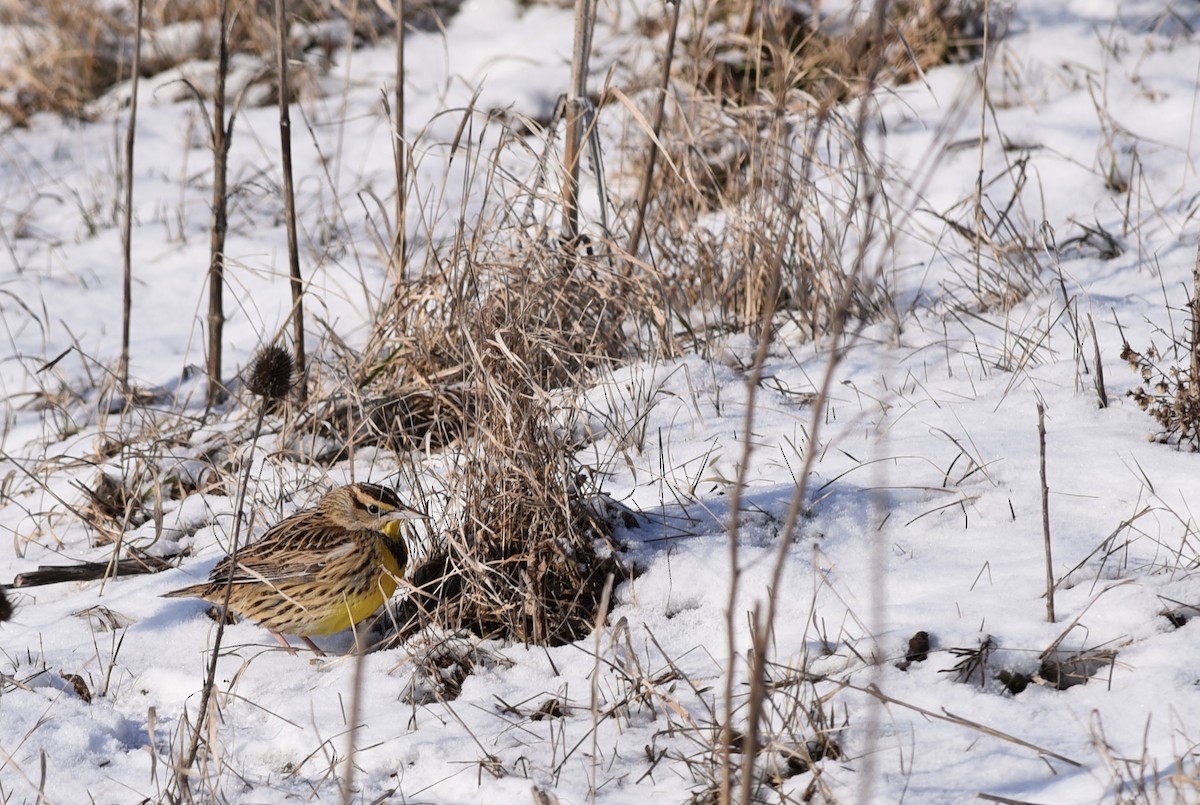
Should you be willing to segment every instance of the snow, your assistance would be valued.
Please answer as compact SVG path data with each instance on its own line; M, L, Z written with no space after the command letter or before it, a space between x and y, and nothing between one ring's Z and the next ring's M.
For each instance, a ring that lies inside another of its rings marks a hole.
M1040 274L1011 309L971 310L972 249L933 213L973 227L971 201L980 164L977 63L934 68L919 82L878 93L872 151L909 216L886 281L901 316L872 324L847 343L824 412L809 407L834 347L782 326L752 397L745 373L758 343L734 334L709 352L622 365L587 389L584 462L605 473L604 492L643 513L643 527L617 531L641 573L614 590L614 608L602 632L556 649L484 641L456 700L438 700L421 665L434 636L364 657L353 783L355 802L527 802L535 788L565 803L685 802L719 780L710 758L727 674L733 673L737 724L743 724L750 614L765 603L781 555L766 732L777 740L762 768L826 730L839 750L760 796L797 802L810 786L832 801L939 803L989 796L1060 804L1119 800L1143 786L1164 801L1196 801L1200 650L1194 621L1177 627L1162 613L1200 610L1196 455L1150 441L1159 427L1124 394L1140 380L1119 357L1123 337L1137 350L1183 338L1197 242L1198 13L1188 3L1125 2L1017 3L1007 36L992 52L983 160L990 207L1002 210L1015 193L1014 221L1039 247ZM70 512L99 468L142 469L148 489L168 476L204 486L203 439L242 427L236 419L160 445L158 470L146 470L139 455L103 453L105 436L136 430L95 396L119 355L121 282L118 149L124 133L126 86L99 102L100 119L87 125L43 115L0 136L0 302L8 354L0 355L0 533L0 581L46 566L111 556ZM159 596L203 576L227 550L235 506L225 494L203 493L161 503L160 518L130 527L125 539L162 556L192 549L181 568L154 575L9 590L17 611L0 629L0 800L10 803L161 800L197 710L216 628L201 602ZM143 82L136 135L132 376L172 411L201 407L211 165L203 120L180 80L211 81L211 68L193 63ZM387 42L336 56L322 96L306 98L292 112L302 251L311 355L329 347L329 331L358 346L388 288L370 195L391 183L390 127L380 103L395 57ZM341 797L357 669L349 633L322 640L329 659L286 655L259 626L227 626L218 666L214 752L194 783L200 797L252 803ZM453 214L413 229L425 243L480 205L446 163L466 106L545 119L567 85L573 24L570 9L472 0L439 32L410 33L407 131L416 151L414 183ZM242 109L234 127L226 366L231 374L286 323L289 301L274 107ZM298 479L269 438L253 459L254 533L349 479L396 480L400 459L366 450L317 481ZM601 7L593 87L617 64L632 73L653 64L634 43L638 3ZM1061 690L1035 683L1013 696L996 677L1002 670L1034 676L1049 651L1115 650L1089 682ZM1047 623L1037 407L1044 406L1056 621ZM752 447L741 508L732 622L738 660L729 666L730 498L745 453L748 417ZM783 533L801 467L815 453L806 510L792 536ZM954 667L989 636L994 646L982 681L960 681ZM1076 238L1085 226L1112 232L1123 252L1107 261ZM1098 408L1087 316L1095 320L1110 405ZM916 631L931 634L929 659L898 668ZM486 163L497 134L481 126L464 147ZM1128 194L1105 187L1111 165L1130 183ZM1085 335L1078 357L1065 293ZM564 715L534 717L552 699ZM91 702L63 674L82 676Z

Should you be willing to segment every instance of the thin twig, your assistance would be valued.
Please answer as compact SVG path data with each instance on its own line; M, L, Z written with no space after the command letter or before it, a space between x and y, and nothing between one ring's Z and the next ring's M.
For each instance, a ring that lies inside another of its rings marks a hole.
M978 171L975 196L975 224L973 236L974 258L977 284L981 279L982 270L981 263L981 247L984 239L983 226L984 216L982 202L986 136L986 119L989 95L987 82L990 64L990 0L984 0L983 17L982 57L980 68L980 86L979 149Z
M1192 315L1191 319L1189 352L1190 362L1190 376L1189 393L1194 404L1200 396L1200 244L1198 244L1196 258L1193 269L1193 296L1190 307Z
M1085 764L1040 746L1024 739L957 715L943 709L940 713L885 695L876 685L858 686L842 681L842 687L860 692L874 697L882 703L896 705L916 712L926 717L966 727L1011 743L1031 749L1041 755L1055 759L1078 768L1083 768Z
M665 103L670 84L670 79L682 0L671 0L672 16L663 58L663 67L660 77L651 132L649 151L639 193L635 220L627 252L631 258L636 258L637 253L643 233L645 219L650 205L653 180L659 149L659 139L664 121ZM627 264L626 273L631 269Z
M213 102L213 120L211 130L214 159L214 173L212 199L213 218L210 242L208 332L206 369L208 377L206 403L210 406L216 405L224 396L221 375L222 360L224 255L227 226L227 169L232 119L227 126L225 111L226 82L229 65L228 30L229 22L229 0L219 0L218 64Z
M250 473L254 463L252 458L269 401L263 400L259 410L257 423L249 447L249 458L246 463L234 508L235 514L231 550L229 554L229 571L222 608L223 616L219 618L210 660L204 684L196 721L186 758L178 772L181 786L186 785L185 777L195 761L198 752L201 732L203 731L215 684L216 667L219 659L224 630L235 577L239 570L238 559L242 518L238 515L243 509ZM246 529L252 528L253 511Z
M590 767L591 779L589 799L595 805L597 789L597 768L599 761L598 735L600 718L599 709L600 693L599 689L600 671L600 648L603 629L607 616L615 575L608 573L596 613L593 627L595 663L591 677L591 711L593 723L591 732L592 744L592 762Z
M562 189L562 200L563 210L561 239L568 249L572 249L578 237L578 189L584 122L584 104L587 92L588 67L595 5L594 0L575 0L575 27L571 79L566 105L566 138L564 160L564 179Z
M1048 490L1046 470L1046 436L1044 410L1044 406L1039 400L1037 404L1038 420L1040 480L1045 559L1047 620L1051 623L1055 622L1054 592L1055 588L1053 572L1050 525L1048 505Z
M307 397L307 376L304 338L303 301L304 288L300 270L291 147L291 134L289 105L290 88L288 66L286 13L286 0L275 0L277 35L278 105L285 214L292 307L290 314L293 333L293 351L295 371L297 375L296 394L298 402L303 406Z
M1094 358L1095 370L1094 385L1097 395L1100 409L1108 408L1108 398L1105 386L1104 374L1101 354L1093 318L1089 312L1087 318L1094 349Z
M122 393L126 393L128 386L129 352L131 323L131 303L132 271L131 245L133 208L133 176L135 135L138 104L138 95L144 0L137 0L135 7L135 42L132 65L130 110L125 142L125 157L124 216L122 238L124 264L123 271L123 318L121 351L117 375Z
M407 205L406 179L407 169L407 148L404 136L405 114L405 97L404 88L405 72L404 27L405 21L403 0L395 0L394 5L396 20L396 52L394 100L394 131L393 135L396 191L395 226L392 248L392 270L397 281L405 276L406 225Z
M757 754L754 750L766 687L763 683L767 656L776 617L781 582L792 537L807 496L808 481L819 451L815 449L836 370L848 348L845 326L854 296L864 272L864 261L870 239L866 238L856 257L851 279L843 286L831 309L830 353L812 408L813 413L808 436L809 446L792 497L786 522L781 533L768 590L768 606L764 618L756 607L752 623L755 654L751 669L752 696L743 747L741 803L747 805L753 798L753 772ZM733 613L739 573L737 534L741 492L750 460L755 391L760 383L771 337L770 323L774 315L782 275L784 249L782 243L773 255L759 346L749 378L744 449L737 480L731 491L730 535L731 587L727 615L729 667L726 672L725 711L721 734L721 763L720 802L732 802L732 682L735 647L733 635ZM826 113L819 117L809 138L804 158L805 170L811 170L812 156L828 118ZM881 50L870 54L860 53L855 58L871 57L866 77L868 87L874 86L883 63ZM871 22L877 40L881 39L886 20L886 3L879 0L875 5ZM857 122L859 156L866 162L861 142L868 123L864 104ZM869 214L878 201L876 192L869 190L863 203ZM788 217L792 221L798 218L802 197L798 195ZM830 109L832 104L822 103L821 109Z

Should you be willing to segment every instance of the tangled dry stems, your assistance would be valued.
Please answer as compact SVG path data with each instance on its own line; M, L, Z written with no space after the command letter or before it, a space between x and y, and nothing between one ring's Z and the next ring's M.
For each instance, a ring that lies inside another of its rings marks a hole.
M397 634L406 636L423 623L550 646L575 640L591 630L604 586L626 575L611 543L612 527L593 510L594 476L576 464L577 443L572 428L561 422L563 390L581 384L588 371L630 354L621 325L635 314L615 290L620 279L598 259L566 259L558 249L526 242L510 263L466 258L448 271L471 281L453 282L438 304L433 304L425 281L400 286L367 353L364 374L374 399L394 399L387 421L394 426L413 419L412 399L427 401L434 412L414 433L395 435L372 423L387 445L423 438L427 445L452 443L457 456L445 485L459 508L437 533L425 559L413 569L412 592L401 609Z

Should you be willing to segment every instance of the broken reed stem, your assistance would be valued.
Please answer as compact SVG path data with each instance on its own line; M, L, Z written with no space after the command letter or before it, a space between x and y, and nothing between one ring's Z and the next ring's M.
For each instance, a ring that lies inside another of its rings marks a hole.
M1055 622L1054 587L1050 526L1048 506L1048 488L1046 470L1046 434L1044 416L1044 405L1039 401L1037 405L1040 465L1040 479L1042 510L1042 518L1045 556L1047 620L1051 623Z
M1094 385L1099 403L1099 408L1106 409L1109 403L1105 386L1103 367L1098 339L1092 316L1088 312L1087 319L1094 350L1094 362L1095 366ZM1196 362L1196 350L1193 342L1193 362ZM1195 375L1193 375L1193 385L1194 381Z
M571 80L567 95L566 110L566 136L562 193L563 210L561 239L570 249L576 241L578 236L578 190L584 119L584 105L587 93L587 74L592 32L592 17L595 7L594 0L575 0L575 22Z
M988 105L988 91L987 80L990 63L990 50L989 46L990 32L990 0L984 0L983 17L982 56L980 70L980 90L981 94L979 122L979 148L978 171L975 192L975 207L974 260L977 284L982 280L981 253L984 228L984 215L982 205L982 192L984 183L986 130L986 116Z
M300 271L292 162L289 103L290 93L288 65L286 14L286 0L275 0L278 51L277 56L279 121L285 215L292 303L291 317L293 333L293 352L294 366L297 373L296 392L298 402L302 405L306 402L307 392L303 313L303 283Z
M651 139L647 161L640 188L635 221L628 249L628 253L631 258L636 258L644 228L644 223L651 200L651 193L665 111L665 103L668 91L682 0L672 0L672 18L667 40L651 131ZM632 265L627 263L625 271L627 276L632 269Z
M1190 362L1189 393L1194 401L1200 396L1200 244L1198 244L1196 260L1193 271L1193 297L1191 303L1191 320L1189 352Z
M212 143L214 155L214 174L212 199L213 219L210 241L208 332L206 369L208 377L206 404L212 406L220 402L225 394L221 383L223 316L223 260L227 227L227 170L230 130L226 130L225 113L225 98L229 59L228 46L229 0L219 0L219 25L217 73L213 101Z
M396 219L392 248L393 252L391 261L394 278L398 281L403 278L406 272L405 259L406 237L406 190L407 156L404 138L405 110L404 82L405 78L404 21L404 0L396 0L394 4L396 19L396 38L394 104L394 152L396 195L395 215Z
M128 388L129 350L131 327L131 307L132 263L131 254L134 152L140 66L144 0L138 0L135 4L135 39L132 64L130 111L124 147L125 175L124 188L124 217L122 233L123 261L123 316L121 349L117 374L120 387L124 394Z
M773 253L766 300L762 315L759 342L747 385L747 406L744 425L743 450L738 476L731 492L729 536L730 586L726 617L728 667L726 673L724 696L724 716L721 732L721 762L720 803L732 803L733 737L732 727L734 667L737 655L735 635L736 605L740 576L738 535L740 522L740 501L754 443L753 435L755 402L773 333L771 324L776 308L783 267L784 246L781 242ZM766 650L774 607L769 605L767 619L760 619L760 607L756 605L752 618L751 696L750 712L743 739L742 776L742 803L749 803L756 754L753 750L757 740L758 721L762 711L763 679L765 674ZM784 546L791 541L790 531L784 531L778 538ZM799 488L806 488L805 476L801 476Z

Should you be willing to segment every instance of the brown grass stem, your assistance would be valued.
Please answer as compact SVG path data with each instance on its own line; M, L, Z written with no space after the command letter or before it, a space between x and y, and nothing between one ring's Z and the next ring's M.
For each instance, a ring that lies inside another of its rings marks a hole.
M407 147L404 135L405 117L405 38L404 33L405 19L404 4L402 0L394 2L396 33L394 96L394 133L393 138L396 193L395 210L395 227L392 245L391 265L394 277L398 281L404 277L406 272L405 257L407 233L406 228L407 206Z
M666 100L670 87L670 79L679 22L682 0L673 0L671 20L664 52L659 84L657 88L651 131L650 142L640 185L635 219L627 250L630 257L636 259L644 229L646 217L651 201L654 174L659 153L659 137L663 127Z
M307 372L304 336L303 303L304 287L300 268L299 259L291 144L290 95L286 9L286 0L275 0L275 9L277 36L278 103L279 115L281 169L282 173L292 308L290 314L292 329L294 364L297 376L296 393L298 402L303 405L307 398Z
M1093 346L1093 360L1095 368L1094 387L1097 395L1099 408L1104 409L1108 407L1109 403L1105 383L1101 351L1092 315L1088 312L1087 319ZM1200 254L1198 254L1198 265L1200 265ZM1195 356L1195 349L1193 345L1193 356Z
M232 118L227 129L225 109L226 86L229 67L229 0L218 0L218 52L216 82L213 100L212 148L214 156L212 206L213 221L210 236L210 259L208 277L208 329L206 366L208 381L206 403L210 406L216 405L224 398L221 376L222 363L224 256L227 227L227 188L228 154L232 130Z
M975 209L975 222L973 243L976 278L977 283L982 280L981 249L985 239L984 228L985 217L982 203L984 180L984 172L986 148L986 120L989 101L988 78L990 63L990 0L985 0L982 17L983 28L981 65L979 69L980 97L978 160L978 170L976 188L974 197Z
M1046 443L1045 414L1044 405L1039 401L1037 405L1038 418L1039 458L1040 482L1045 561L1046 591L1046 604L1047 620L1052 623L1056 621L1054 596L1055 590L1052 557L1050 524L1048 502L1048 488L1046 470Z
M598 789L597 772L599 761L598 737L600 718L600 686L601 641L606 620L615 576L610 573L606 578L597 609L593 626L594 652L595 661L591 678L590 702L592 721L591 739L592 751L590 774L589 799L594 805Z
M1189 392L1193 401L1200 400L1200 244L1198 244L1196 257L1193 268L1193 295L1190 307L1191 316L1188 351L1189 355L1190 383Z
M144 0L137 0L135 4L135 36L131 73L131 91L129 115L124 146L125 175L124 180L124 219L122 223L123 274L122 321L122 341L117 376L122 393L126 392L128 385L129 353L131 329L132 279L132 242L134 151L138 100L139 78L141 66L141 52Z
M885 694L876 685L859 686L846 682L840 682L841 687L869 695L882 703L894 705L910 710L928 718L958 725L1032 750L1043 756L1052 758L1077 768L1084 768L1084 764L1069 757L1045 748L1021 738L944 710L940 713L910 703Z
M589 58L595 9L595 0L575 0L575 21L571 79L566 101L566 135L562 192L562 224L561 239L571 249L578 238L578 200L580 165L584 132L584 106L586 102Z
M860 290L873 231L868 229L858 250L848 280L830 302L830 352L817 395L812 402L812 416L804 465L800 472L774 562L766 612L757 606L752 614L752 659L750 667L751 694L746 728L743 736L740 801L744 805L753 801L757 738L766 692L765 678L768 650L776 616L780 582L794 531L806 497L808 478L817 453L816 448L825 405L837 365L845 351L844 326L851 313L854 295ZM719 750L721 754L718 802L732 803L733 703L733 669L736 661L735 606L739 577L737 534L741 492L751 457L755 390L759 384L771 335L770 323L774 316L783 269L783 244L772 253L758 348L750 374L743 451L737 480L731 492L729 538L731 574L729 601L726 614L727 646L729 665L725 678L724 709ZM864 38L854 61L865 61L866 95L874 87L883 62L882 50L866 50L870 38ZM807 180L818 141L833 103L821 102L822 114L818 117L805 149L803 181ZM867 125L867 104L862 104L855 124L854 141L859 158L866 164L863 140ZM881 41L886 21L887 2L876 0L869 26L875 30L874 41ZM878 201L878 193L870 185L861 202L869 217ZM801 200L797 197L788 216L791 220L799 216Z

